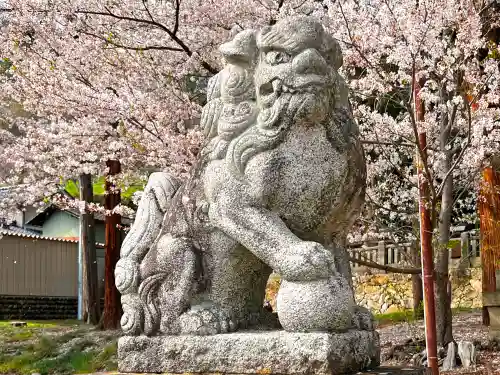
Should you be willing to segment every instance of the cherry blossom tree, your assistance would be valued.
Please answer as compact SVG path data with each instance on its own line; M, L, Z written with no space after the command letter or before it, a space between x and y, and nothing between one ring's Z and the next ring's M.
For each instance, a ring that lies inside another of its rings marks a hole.
M4 167L3 182L11 185L23 182L29 186L25 194L16 196L23 202L32 203L55 195L60 187L60 182L87 173L104 175L105 160L119 160L122 166L121 180L143 180L153 169L166 169L177 175L185 175L193 161L201 141L200 133L194 129L203 99L202 88L208 77L220 69L220 58L216 47L240 29L274 22L281 15L297 12L311 13L321 8L321 2L297 0L204 1L190 0L110 0L106 1L56 0L7 0L0 5L3 23L0 44L1 57L8 68L2 80L1 100L20 104L31 116L22 118L14 117L9 121L23 136L16 135L4 129L0 136L4 145L1 157Z
M116 1L44 0L8 0L2 6L3 24L0 43L4 69L0 101L18 104L27 112L24 116L6 115L12 129L4 129L0 134L3 147L0 156L3 165L2 178L5 184L21 186L10 201L2 202L8 207L46 202L77 207L83 212L91 210L112 214L104 207L68 199L59 192L65 181L88 175L106 175L108 186L120 186L135 181L144 181L151 170L162 169L182 177L188 172L200 145L201 135L194 127L204 100L200 89L210 76L218 71L220 64L217 47L232 35L244 28L275 22L280 13L310 12L320 6L313 1L199 1L175 0L171 1L129 0ZM122 173L111 178L105 166L109 160L119 161ZM106 260L106 284L113 285L112 274L113 264ZM116 325L116 313L105 314L105 326ZM122 212L126 207L118 205L112 213ZM119 311L112 306L108 311Z
M499 152L500 126L500 96L499 47L489 39L489 31L500 26L498 12L493 2L468 0L421 0L417 1L385 0L346 1L328 2L329 28L343 45L345 73L355 94L355 114L360 124L369 165L368 205L372 210L372 215L385 222L388 230L392 231L406 225L411 228L412 219L418 214L417 206L418 198L415 150L421 157L425 150L430 156L424 166L424 175L430 186L432 220L436 234L435 257L436 292L437 296L438 342L444 345L453 340L451 328L451 296L449 290L448 268L450 231L454 209L458 211L468 202L473 202L479 183L479 173L491 155ZM417 143L419 132L426 132L428 139L426 150Z
M448 276L448 245L452 218L461 215L473 221L479 171L490 155L498 151L499 86L498 45L491 42L489 31L498 26L493 1L463 0L241 0L9 0L3 4L0 49L6 67L0 95L3 103L19 103L28 114L8 117L12 128L0 130L2 178L6 184L26 184L16 199L30 204L56 195L63 181L88 173L104 175L106 160L119 160L123 168L119 178L124 183L146 177L152 169L165 169L183 177L189 170L202 140L195 126L203 103L203 89L208 77L220 69L218 45L242 29L274 23L283 16L299 13L317 16L341 43L344 51L344 73L351 86L353 108L363 135L368 166L367 208L351 239L384 233L405 239L417 239L414 229L417 219L417 180L415 166L415 150L424 151L417 143L419 131L427 132L429 156L424 175L430 183L431 204L437 241L437 285L438 301L439 341L444 344L451 340L450 296L447 292ZM424 104L422 120L415 111L416 96Z

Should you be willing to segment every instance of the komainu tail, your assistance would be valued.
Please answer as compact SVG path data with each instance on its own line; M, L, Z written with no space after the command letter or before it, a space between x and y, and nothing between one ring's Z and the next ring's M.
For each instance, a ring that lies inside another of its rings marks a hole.
M139 204L134 222L122 245L120 254L121 258L130 258L139 263L144 257L158 235L159 234L164 215L169 207L171 199L179 187L181 183L169 174L161 172L155 172L150 177Z
M151 331L159 324L150 320L158 315L155 311L150 311L151 306L155 307L153 303L144 304L139 295L140 273L140 264L153 245L160 232L164 216L170 205L171 200L180 186L180 182L167 173L157 172L151 175L139 204L135 220L121 247L120 260L116 263L115 274L115 284L122 296L121 300L124 313L121 320L122 331L126 334L137 334L147 331Z

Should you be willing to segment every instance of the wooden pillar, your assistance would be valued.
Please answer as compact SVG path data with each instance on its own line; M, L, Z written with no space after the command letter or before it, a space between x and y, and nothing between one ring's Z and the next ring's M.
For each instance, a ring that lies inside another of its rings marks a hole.
M103 320L102 324L104 329L118 329L120 318L122 313L119 293L115 285L114 272L117 261L118 263L120 252L120 235L118 227L121 223L121 216L116 213L111 215L106 215L105 222L105 286L104 305ZM105 201L105 206L106 210L113 210L120 202L120 191L107 177L105 187L106 192ZM114 176L120 173L121 169L120 162L116 160L108 160L106 164L109 170L108 176Z
M386 259L386 254L385 241L380 241L378 242L377 253L377 263L382 265L386 265L387 264ZM385 271L382 272L385 273Z
M482 269L482 286L483 296L487 293L496 292L496 281L497 259L500 259L500 219L499 221L500 197L499 191L500 187L500 174L492 167L488 167L483 170L483 177L478 205L480 221L480 242ZM483 325L490 325L490 316L487 305L483 304Z
M428 204L430 200L429 193L428 178L424 176L423 165L427 157L427 148L426 133L419 133L419 146L423 153L423 158L418 157L418 177L419 199L420 227L420 235L421 253L423 276L424 302L424 309L426 345L428 357L428 367L430 367L432 375L439 375L439 371L437 353L436 328L434 285L434 272L432 238L432 228L430 210Z
M469 234L468 232L464 232L460 234L461 250L461 257L460 261L461 267L466 268L467 268L471 266L471 262L470 260L472 256L475 256L471 254L470 255L469 246Z
M100 318L100 301L98 289L98 278L96 248L95 233L94 217L93 213L89 212L86 207L85 212L80 214L80 241L82 253L83 279L82 285L83 289L83 306L82 317L83 321L93 325L98 325ZM90 174L82 174L80 177L80 199L86 203L86 206L93 201L92 179Z

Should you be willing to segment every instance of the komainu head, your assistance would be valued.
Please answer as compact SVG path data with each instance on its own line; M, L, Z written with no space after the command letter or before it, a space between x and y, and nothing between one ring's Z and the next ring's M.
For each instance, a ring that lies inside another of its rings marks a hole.
M260 31L246 30L240 33L231 41L222 45L220 50L226 60L226 67L210 81L208 93L208 102L203 112L201 124L209 141L204 150L204 155L209 154L211 159L220 159L225 157L233 169L241 175L248 160L257 153L273 148L281 142L288 129L293 125L326 123L334 110L337 97L338 69L342 64L342 55L338 43L326 32L321 24L312 17L298 16L285 19Z
M329 113L333 98L336 79L336 73L342 62L342 55L338 43L329 35L325 31L322 25L312 18L301 16L283 20L272 26L262 29L257 37L258 58L255 74L255 82L258 104L261 111L261 118L267 118L266 112L281 112L283 116L294 122L300 121L323 122Z

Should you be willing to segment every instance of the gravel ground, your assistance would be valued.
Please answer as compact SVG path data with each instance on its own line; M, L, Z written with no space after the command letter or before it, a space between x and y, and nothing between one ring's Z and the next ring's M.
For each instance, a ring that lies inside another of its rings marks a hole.
M380 336L382 351L382 359L390 351L393 346L405 343L410 338L424 338L424 325L423 321L418 321L413 323L403 323L385 326L378 329ZM488 345L489 341L488 336L488 328L481 325L481 313L462 313L453 317L453 333L456 341L463 341L480 342L484 346ZM500 374L500 351L484 350L480 350L478 356L477 364L475 367L466 369L460 368L450 372L442 372L442 374L478 375L483 374L487 375ZM382 366L406 366L409 364L392 360L392 361L383 361ZM92 375L117 374L116 372L110 372L106 373L100 373ZM130 375L140 375L138 374L127 374Z
M453 321L453 332L454 338L457 342L462 341L480 342L485 347L488 343L488 328L481 325L481 313L467 313L454 316ZM424 325L423 321L418 321L413 323L403 323L379 328L382 351L382 358L389 352L394 345L403 344L410 338L424 338ZM452 374L500 374L500 351L482 350L478 354L477 365L473 368L465 369L461 368L447 373ZM405 365L405 363L400 363L392 360L383 362L383 365L392 366Z

